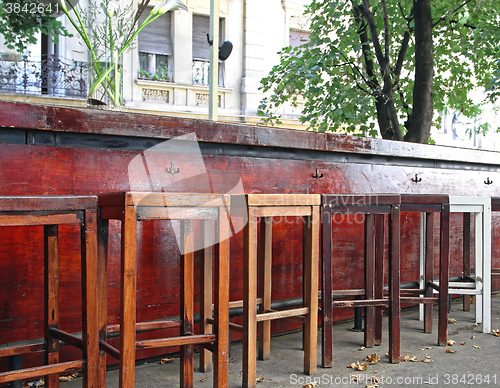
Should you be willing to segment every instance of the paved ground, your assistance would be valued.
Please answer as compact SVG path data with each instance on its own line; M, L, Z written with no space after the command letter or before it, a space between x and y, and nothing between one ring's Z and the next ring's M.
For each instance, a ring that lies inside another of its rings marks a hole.
M271 357L269 361L258 361L257 365L258 387L301 387L316 380L318 387L426 387L430 386L443 387L500 386L500 338L490 334L482 334L480 325L475 325L474 312L461 312L461 303L453 302L449 319L457 321L449 324L449 339L455 341L454 345L445 347L435 346L437 339L436 331L432 334L423 334L417 310L404 311L402 315L402 355L408 354L407 358L413 360L391 365L385 355L387 351L387 337L382 345L371 349L361 349L363 335L349 330L353 325L349 322L334 326L335 344L334 367L330 369L319 368L316 376L308 376L301 373L302 368L301 333L296 333L273 337L271 345ZM136 366L136 387L142 388L165 387L179 387L179 359L175 358L172 362L161 365L158 361ZM230 377L230 387L241 387L241 363L242 345L237 343L231 346ZM500 329L500 294L495 294L492 301L492 328L496 330ZM368 368L363 371L356 371L346 366L352 363L365 363L364 358L375 353L380 357L380 361L372 366L368 361ZM212 387L212 378L210 373L195 372L195 387ZM108 372L107 387L118 387L118 374L116 369ZM72 388L81 387L81 380L79 378L61 384L61 388ZM318 366L322 358L318 351Z

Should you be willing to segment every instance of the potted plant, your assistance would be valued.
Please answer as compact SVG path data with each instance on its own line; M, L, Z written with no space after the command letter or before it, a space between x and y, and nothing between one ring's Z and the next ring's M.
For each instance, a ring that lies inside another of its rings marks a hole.
M151 75L151 73L148 68L148 70L140 70L139 73L139 78L142 79L149 79Z

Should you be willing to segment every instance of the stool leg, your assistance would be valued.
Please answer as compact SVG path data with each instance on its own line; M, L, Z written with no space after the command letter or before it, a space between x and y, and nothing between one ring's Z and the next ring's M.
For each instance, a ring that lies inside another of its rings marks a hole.
M86 372L84 376L84 387L91 388L99 388L99 347L98 316L98 289L95 284L98 282L97 275L97 214L95 210L85 210L85 224L81 227L82 265L82 307L83 315L82 319L83 327L82 331L83 347L83 355L86 362Z
M332 216L325 205L322 211L322 295L321 323L322 327L322 366L325 368L333 366L333 302L332 293L333 289L332 272Z
M471 273L471 267L470 263L471 259L471 213L463 213L463 274L464 278L470 277ZM470 311L471 298L470 295L463 295L463 311Z
M243 296L243 388L255 387L256 383L256 313L257 285L257 218L253 213L253 208L249 207L248 222L244 229L244 273Z
M203 251L202 264L200 272L200 330L201 334L207 334L212 333L212 326L207 319L212 317L211 309L212 301L212 267L213 265L212 220L201 221L200 234L203 239ZM209 372L212 368L212 353L208 350L204 348L200 348L200 371L205 372Z
M229 253L230 247L228 238L220 242L221 236L230 236L228 213L224 208L220 208L219 227L219 232L216 237L219 242L216 246L215 287L214 315L215 323L215 332L217 336L216 354L214 356L214 376L213 387L228 387L228 382L229 344L230 343L229 324L229 268L230 264L229 259Z
M44 323L46 344L45 355L45 364L50 365L59 363L59 341L51 336L50 329L59 327L59 266L58 243L58 225L44 225L44 277L45 325ZM59 374L45 375L45 387L50 388L55 388L59 387Z
M134 206L125 206L122 223L121 256L120 323L120 360L119 383L121 388L133 388L135 384L135 338L136 334L135 330L136 320L136 271L137 249L137 227L136 210Z
M447 345L448 319L448 308L449 286L449 237L450 215L450 209L449 205L444 205L441 212L440 229L440 278L439 307L438 334L438 345L443 346Z
M399 205L393 205L391 211L389 222L390 239L389 242L389 297L390 301L389 310L389 359L391 363L399 363L400 359L400 210Z
M474 213L475 244L475 278L476 290L478 293L476 296L476 307L475 311L476 317L476 323L481 324L483 323L483 293L484 287L483 268L484 264L483 261L484 257L483 242L483 213Z
M268 312L271 308L271 285L272 281L271 277L272 269L272 217L262 217L260 224L260 233L259 256L260 265L258 285L258 296L263 299L259 307L259 313L263 313ZM271 329L271 321L263 321L258 323L258 356L260 360L268 360L270 353Z
M425 214L425 221L426 225L425 234L425 239L426 243L425 246L424 269L424 297L433 297L433 289L428 284L433 281L434 259L434 213L430 212ZM424 304L424 333L432 333L433 309L433 304Z
M319 226L320 222L319 211L319 206L312 206L312 213L310 217L306 217L306 224L307 232L305 241L307 256L304 263L305 283L305 306L310 310L306 316L304 327L304 373L311 375L316 373L317 369L317 338L318 316L318 281L319 247Z
M107 269L108 251L109 220L103 219L99 217L98 222L99 223L98 230L98 278L97 282L98 288L98 320L99 340L105 342L107 341L107 322L108 314L107 309L108 287L108 271ZM99 381L98 386L101 388L106 388L106 353L102 350L99 351Z
M374 287L375 268L374 253L374 214L366 214L365 217L365 274L365 300L373 300L375 292ZM364 342L365 347L370 348L374 346L374 307L365 307L365 319Z
M384 243L385 215L381 214L377 214L375 217L375 270L375 299L383 299L384 275ZM381 345L383 333L383 307L376 307L375 312L374 345Z
M181 335L189 335L193 333L194 297L194 245L192 221L181 220L181 240L183 243L181 258L181 283L180 287L181 295ZM193 345L183 345L180 351L181 375L181 388L189 388L193 387L193 367L194 349Z
M482 308L483 314L483 333L491 333L491 206L486 204L482 217L482 222L483 238L482 242L483 246L483 254L482 258L483 272L483 304Z

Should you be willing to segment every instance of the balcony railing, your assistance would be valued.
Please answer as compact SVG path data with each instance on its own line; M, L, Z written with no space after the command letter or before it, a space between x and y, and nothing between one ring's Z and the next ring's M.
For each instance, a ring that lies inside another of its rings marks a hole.
M67 60L61 57L52 55L43 57L39 60L35 60L31 57L26 56L6 55L0 55L0 92L4 93L25 94L32 94L68 97L86 98L87 94L88 66L86 62L71 60Z

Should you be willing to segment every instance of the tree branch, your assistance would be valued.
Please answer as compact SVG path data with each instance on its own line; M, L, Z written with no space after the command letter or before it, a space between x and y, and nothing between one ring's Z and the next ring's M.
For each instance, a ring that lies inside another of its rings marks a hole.
M451 11L447 14L438 19L432 26L432 28L436 27L439 24L444 21L449 17L453 15L470 2L473 0L466 0L466 1Z

